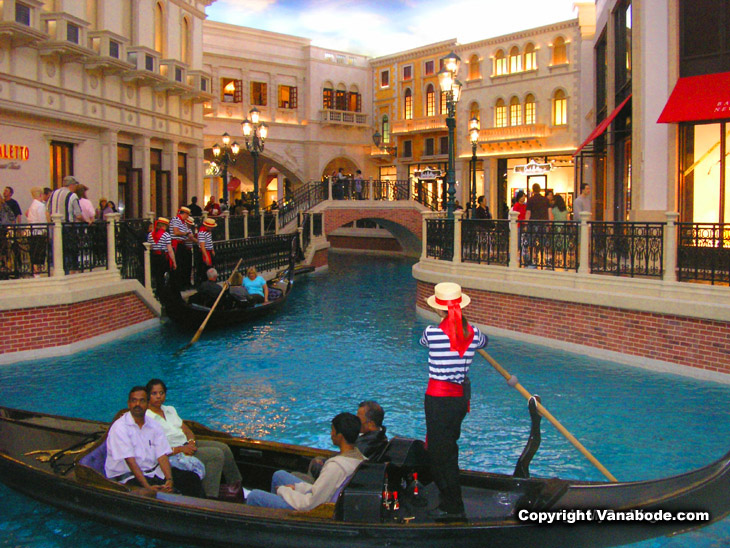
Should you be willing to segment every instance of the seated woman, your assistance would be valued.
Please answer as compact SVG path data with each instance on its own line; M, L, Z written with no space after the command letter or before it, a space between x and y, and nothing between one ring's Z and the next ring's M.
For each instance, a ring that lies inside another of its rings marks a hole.
M161 379L151 379L146 386L149 396L149 405L146 412L148 417L158 421L162 425L171 448L173 456L181 453L185 455L197 457L205 466L205 474L202 483L205 494L208 498L218 498L221 484L221 474L224 474L227 483L226 492L237 495L242 492L241 485L242 478L229 447L223 443L215 441L203 440L197 442L192 431L182 421L174 407L165 405L167 387ZM175 465L171 456L171 465Z
M234 301L239 302L249 302L249 296L248 292L245 287L242 286L243 282L243 277L241 273L237 271L231 277L229 292Z
M256 268L252 266L248 268L246 277L243 281L244 286L248 293L249 301L255 303L264 303L268 302L268 287L264 278L257 273Z

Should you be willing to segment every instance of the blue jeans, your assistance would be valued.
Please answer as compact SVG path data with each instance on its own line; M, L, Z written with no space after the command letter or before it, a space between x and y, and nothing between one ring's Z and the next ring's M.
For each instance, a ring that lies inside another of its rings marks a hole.
M271 485L271 492L267 492L260 490L252 490L246 499L246 504L250 506L255 506L271 508L286 509L295 509L290 505L280 496L276 494L278 487L285 485L289 485L302 482L301 479L283 470L279 470L273 474Z

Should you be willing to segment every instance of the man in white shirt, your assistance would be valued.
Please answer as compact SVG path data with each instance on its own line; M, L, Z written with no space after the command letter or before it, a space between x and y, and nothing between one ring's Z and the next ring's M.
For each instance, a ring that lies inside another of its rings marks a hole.
M578 221L580 220L579 212L585 211L590 212L592 211L591 202L589 197L590 191L590 186L586 184L581 184L581 190L580 195L574 200L573 207L573 220Z
M171 468L167 455L172 452L163 429L155 420L145 418L148 405L148 394L144 386L135 386L130 390L128 398L128 412L124 414L112 424L107 437L107 455L105 465L105 473L108 478L122 483L160 491L173 492L174 487L185 495L203 497L203 493L200 479L195 473Z

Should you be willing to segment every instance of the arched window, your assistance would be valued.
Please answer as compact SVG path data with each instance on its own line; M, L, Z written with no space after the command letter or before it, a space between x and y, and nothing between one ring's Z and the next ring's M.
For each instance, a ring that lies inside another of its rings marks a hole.
M522 60L519 49L516 45L510 50L509 57L510 73L516 73L522 71Z
M475 118L480 121L480 108L479 103L475 102L474 102L470 104L469 115L469 121L466 123L469 124L471 120L471 119Z
M410 88L406 88L404 96L404 119L413 119L413 101L412 92Z
M332 82L326 82L323 84L322 107L324 109L334 109L334 90Z
M553 47L552 65L566 64L568 62L567 51L567 47L565 41L563 37L559 37L554 40Z
M390 143L390 138L389 119L387 114L383 115L381 128L382 140L383 143Z
M191 50L190 46L191 42L191 34L190 23L187 17L183 17L181 24L181 38L180 36L181 44L181 61L189 65L191 64Z
M553 125L567 125L567 99L563 90L559 89L553 94Z
M535 98L533 94L528 94L525 98L525 125L534 125L536 122L536 109Z
M533 43L528 43L525 48L524 53L524 67L526 71L533 70L537 70L536 53L535 47Z
M362 106L362 98L359 89L356 85L352 85L348 93L347 98L347 110L354 112L361 112Z
M507 126L507 108L503 99L499 98L497 101L495 107L495 127L500 128Z
M468 77L471 81L471 79L477 79L481 78L480 66L479 61L479 57L475 54L470 57L469 62L469 73Z
M500 49L496 52L495 57L495 75L503 75L508 73L508 69L507 60L504 51Z
M428 84L426 91L426 116L430 117L435 116L436 112L435 97L435 92L433 84Z
M335 110L343 111L347 111L347 92L344 84L340 83L335 91Z
M162 3L156 2L154 10L154 48L165 58L164 44L165 46L164 27L164 20L165 22Z
M518 97L513 96L510 101L509 113L510 117L510 126L517 126L522 125L522 115L521 106Z

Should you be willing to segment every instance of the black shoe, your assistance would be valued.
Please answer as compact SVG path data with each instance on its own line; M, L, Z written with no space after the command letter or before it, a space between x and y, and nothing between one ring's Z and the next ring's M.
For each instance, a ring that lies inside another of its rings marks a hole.
M437 507L434 509L427 512L428 518L438 522L445 523L464 522L468 521L464 512L452 513L448 512Z

